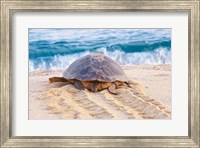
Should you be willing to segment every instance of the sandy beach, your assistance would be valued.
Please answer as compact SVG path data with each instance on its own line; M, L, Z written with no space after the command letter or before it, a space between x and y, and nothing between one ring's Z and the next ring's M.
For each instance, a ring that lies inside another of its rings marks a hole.
M90 92L87 90L80 90L76 89L73 85L66 82L49 83L48 78L55 76L62 76L63 70L51 71L35 71L29 73L29 120L49 120L82 119L150 119L171 119L171 65L164 64L162 65L134 65L126 66L122 67L124 71L131 80L132 82L131 87L123 86L117 89L118 95L114 95L105 90L98 92Z

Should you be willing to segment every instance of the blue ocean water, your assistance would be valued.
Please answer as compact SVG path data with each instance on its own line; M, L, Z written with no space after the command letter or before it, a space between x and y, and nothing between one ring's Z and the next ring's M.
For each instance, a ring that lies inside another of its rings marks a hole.
M99 52L104 54L108 56L114 60L118 63L122 65L137 64L171 64L171 29L29 29L29 71L40 70L48 70L65 69L74 61L79 58L92 52Z

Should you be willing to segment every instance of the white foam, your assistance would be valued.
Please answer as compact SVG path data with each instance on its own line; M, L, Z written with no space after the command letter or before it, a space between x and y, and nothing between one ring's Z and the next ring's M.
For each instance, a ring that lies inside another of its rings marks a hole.
M126 53L120 50L110 51L107 50L107 48L100 48L95 51L102 53L111 58L119 64L121 65L140 64L170 64L171 62L171 50L169 50L165 48L157 48L156 50L149 52L140 52L130 53ZM59 55L54 55L56 56L52 57L52 60L48 61L48 63L43 59L41 58L39 63L36 63L39 61L35 61L29 60L29 71L40 70L52 70L65 69L73 62L77 59L90 53L89 51L86 52L78 53L70 55L63 55L65 56Z

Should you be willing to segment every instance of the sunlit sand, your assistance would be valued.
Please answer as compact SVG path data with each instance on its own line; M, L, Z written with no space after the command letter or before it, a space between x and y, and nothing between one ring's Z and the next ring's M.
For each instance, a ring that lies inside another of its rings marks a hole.
M171 65L164 64L162 65L136 65L124 66L122 67L124 71L127 75L134 83L130 84L132 88L124 86L117 89L118 95L111 94L106 90L98 92L91 92L87 90L78 90L72 85L64 82L60 82L49 84L48 79L53 76L61 76L63 71L64 70L50 71L35 71L29 73L29 119L34 120L45 120L50 119L54 120L61 119L65 120L66 119L171 119Z

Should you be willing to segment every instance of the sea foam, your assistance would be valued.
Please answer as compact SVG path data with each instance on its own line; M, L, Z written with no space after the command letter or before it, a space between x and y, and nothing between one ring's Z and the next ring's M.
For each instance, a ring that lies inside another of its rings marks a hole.
M171 29L66 29L29 29L29 71L40 70L50 70L65 69L73 62L77 59L86 55L94 52L98 52L103 54L111 58L119 64L121 65L142 64L171 64Z
M171 62L171 50L169 50L165 48L158 48L153 52L142 52L128 53L124 53L126 52L120 50L116 50L112 52L109 51L105 48L100 48L95 52L101 53L107 56L108 56L119 64L122 65L142 64L170 64ZM67 55L57 55L49 57L45 57L46 58L41 57L36 60L29 60L29 71L40 70L52 70L65 69L73 62L79 58L89 54L93 52L85 51L87 52L78 53Z

